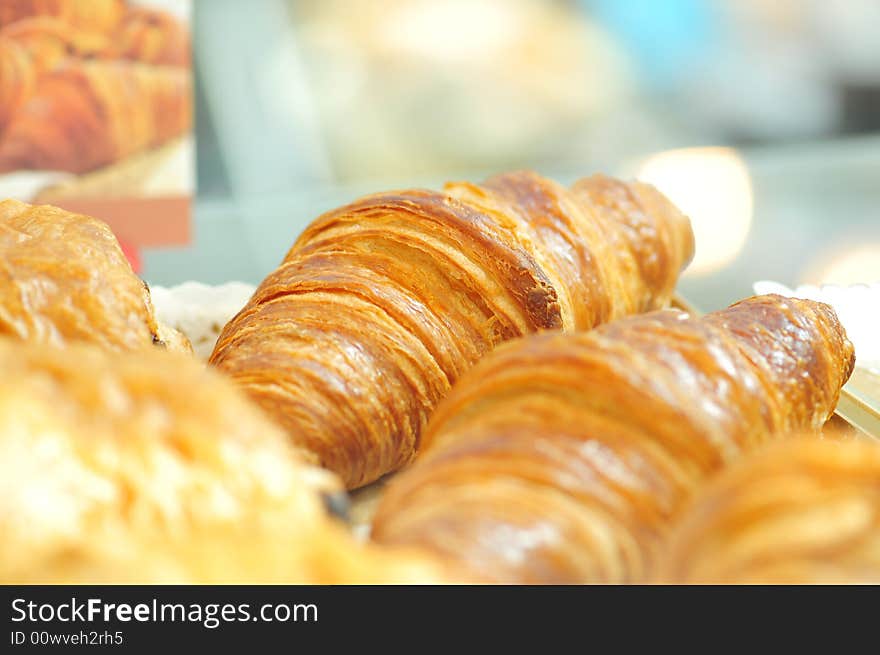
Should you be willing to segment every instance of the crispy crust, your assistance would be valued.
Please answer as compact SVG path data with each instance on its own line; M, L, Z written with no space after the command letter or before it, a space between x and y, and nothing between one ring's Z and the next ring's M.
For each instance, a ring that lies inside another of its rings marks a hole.
M465 183L447 184L443 192L416 190L372 195L321 216L303 233L279 267L264 280L246 307L224 328L210 361L233 379L323 465L338 473L350 488L364 485L412 460L422 428L436 405L459 376L500 342L544 330L588 329L603 321L667 304L679 270L690 260L693 245L689 221L655 191L599 177L582 183L585 188L601 185L651 198L630 208L655 227L636 236L619 215L607 212L601 202L564 188L531 172L497 176L482 186ZM635 271L636 250L663 249L655 268L645 273Z
M435 412L423 435L423 454L409 470L390 483L375 516L374 537L382 543L417 546L469 567L475 576L499 582L526 583L641 582L650 576L671 523L691 496L709 476L758 445L794 429L818 431L835 407L840 388L852 372L854 352L832 310L821 303L768 296L752 298L698 320L672 309L620 320L580 335L539 335L504 345L469 372Z

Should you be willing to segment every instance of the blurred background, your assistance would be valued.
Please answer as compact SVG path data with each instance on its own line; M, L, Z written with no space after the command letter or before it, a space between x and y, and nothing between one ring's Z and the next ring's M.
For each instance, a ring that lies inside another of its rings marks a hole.
M146 251L144 277L156 284L173 284L190 278L213 283L235 279L256 282L276 266L304 226L322 212L367 192L417 185L436 186L449 179L478 179L505 170L528 167L566 183L597 171L651 181L693 218L699 254L681 284L684 291L701 309L715 309L749 294L754 280L854 283L880 280L880 6L878 0L350 0L195 0L193 17L198 175L193 247Z

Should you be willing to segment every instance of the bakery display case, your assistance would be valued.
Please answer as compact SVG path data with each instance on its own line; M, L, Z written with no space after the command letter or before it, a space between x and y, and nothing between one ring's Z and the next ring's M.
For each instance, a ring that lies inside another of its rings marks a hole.
M685 271L681 285L686 295L703 310L716 310L750 293L756 280L775 280L792 287L802 283L853 283L880 280L880 220L876 214L880 201L880 136L836 138L817 143L726 149L696 149L692 158L659 159L668 163L670 177L680 173L686 196L689 188L699 197L703 189L691 184L693 169L705 161L722 161L716 194L704 200L708 206L703 215L694 217L703 250L716 249L722 259L697 272ZM146 251L146 278L166 286L190 279L216 284L233 279L255 283L280 262L293 239L318 215L376 189L415 186L436 187L444 178L402 177L370 184L311 186L287 193L240 197L206 197L196 200L194 250ZM587 160L571 170L547 172L559 181L570 182L583 175L583 171L603 170L626 177L636 174L645 163L656 162L657 152L604 164ZM241 255L233 261L223 260L221 254L234 245ZM480 173L461 172L460 179L480 179ZM747 197L729 198L731 190L745 193ZM731 215L731 201L740 213ZM728 222L715 222L718 215Z
M146 279L166 286L190 279L210 283L238 280L255 283L280 262L288 246L315 216L377 189L436 187L448 180L479 180L507 170L532 169L565 183L596 172L654 182L692 215L699 244L696 262L683 276L683 290L703 310L719 309L751 292L753 282L767 278L792 286L809 282L869 282L880 278L873 256L880 238L877 215L880 137L876 40L864 33L877 7L861 0L840 3L837 8L778 6L768 2L587 2L442 2L391 0L380 2L271 2L256 16L236 2L219 0L195 11L199 179L193 247L146 251ZM451 37L434 27L466 24ZM236 258L223 257L235 245Z

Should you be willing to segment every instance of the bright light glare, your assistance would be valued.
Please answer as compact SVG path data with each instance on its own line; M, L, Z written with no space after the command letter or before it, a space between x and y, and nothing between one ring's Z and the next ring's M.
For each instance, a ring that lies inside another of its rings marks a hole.
M385 24L385 41L400 50L432 59L447 60L458 62L486 59L516 40L523 27L520 20L521 14L498 0L446 0L442 2L413 2L402 5Z
M699 275L719 270L736 258L743 248L747 239L753 215L753 194L751 180L745 163L735 150L719 147L706 147L675 150L658 153L644 160L638 168L637 178L658 188L691 219L696 245L695 258L684 274Z

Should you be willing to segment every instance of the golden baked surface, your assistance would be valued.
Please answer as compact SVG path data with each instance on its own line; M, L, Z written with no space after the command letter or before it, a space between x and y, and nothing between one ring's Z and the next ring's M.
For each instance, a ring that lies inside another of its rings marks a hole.
M871 441L794 440L768 447L736 464L723 474L693 504L673 534L668 555L658 580L677 583L814 584L836 583L880 584L880 445Z
M853 349L831 308L820 303L761 295L697 320L673 309L624 319L576 335L546 334L505 344L464 377L434 414L423 435L423 453L411 468L390 482L374 519L373 534L378 542L419 547L467 567L479 578L512 583L641 582L650 576L671 523L691 495L713 473L761 443L792 430L819 430L834 408L840 388L854 367Z
M14 200L0 201L0 334L55 345L76 341L89 341L109 349L124 350L148 347L159 337L147 286L134 274L110 229L99 220L48 206L34 206Z
M414 190L372 195L321 216L303 233L279 267L264 280L246 307L224 328L210 361L235 381L319 463L339 474L350 488L361 486L408 463L417 449L420 431L438 402L461 375L501 341L547 329L586 329L618 317L667 305L679 272L692 256L693 238L688 220L652 187L595 176L567 188L528 171L497 176L482 184L450 183L441 191Z
M58 351L44 345L0 339L0 546L0 582L331 582L426 581L439 579L439 574L416 558L382 553L355 545L341 527L327 519L316 489L338 487L328 473L302 465L287 438L229 383L192 359L153 349L130 353L109 353L81 343Z

